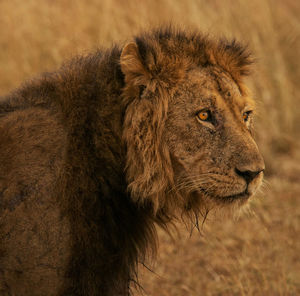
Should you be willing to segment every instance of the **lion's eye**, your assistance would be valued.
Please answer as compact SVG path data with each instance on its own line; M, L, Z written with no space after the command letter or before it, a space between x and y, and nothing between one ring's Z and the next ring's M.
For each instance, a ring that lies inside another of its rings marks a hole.
M202 121L211 121L211 112L208 110L201 110L201 111L197 113L197 117Z
M251 113L253 112L251 111L246 111L248 112L244 112L242 117L243 117L244 122L247 122Z

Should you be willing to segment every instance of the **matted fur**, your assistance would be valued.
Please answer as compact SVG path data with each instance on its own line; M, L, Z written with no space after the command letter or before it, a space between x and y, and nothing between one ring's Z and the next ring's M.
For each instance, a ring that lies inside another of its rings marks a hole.
M263 162L251 135L251 123L244 123L240 113L241 103L254 106L242 78L248 74L252 59L247 50L236 41L215 40L196 32L189 32L169 27L142 34L125 46L99 51L73 59L56 72L43 74L1 99L0 108L0 295L50 295L87 295L129 295L129 281L136 278L137 261L143 262L148 249L155 251L156 243L155 222L164 227L174 218L193 213L197 217L202 211L218 205L244 203L246 199L237 198L241 190L252 194L261 181L262 173L248 186L245 182L243 172L263 170ZM197 122L197 113L187 113L189 107L195 112L199 104L219 104L216 113L221 119L215 123ZM212 96L204 100L200 95L203 89ZM245 152L239 156L240 148Z

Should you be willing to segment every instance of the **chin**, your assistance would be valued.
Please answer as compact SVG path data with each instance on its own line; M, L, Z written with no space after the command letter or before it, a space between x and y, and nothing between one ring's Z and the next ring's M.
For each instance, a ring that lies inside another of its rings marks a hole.
M242 205L248 202L248 201L251 196L250 194L246 193L240 193L242 194L238 194L230 196L220 197L216 197L217 201L218 199L218 204L223 205L229 205L233 204L238 205Z
M242 205L247 203L249 199L253 196L252 192L251 194L247 189L239 193L235 193L223 195L210 195L209 198L211 201L219 206L228 205Z

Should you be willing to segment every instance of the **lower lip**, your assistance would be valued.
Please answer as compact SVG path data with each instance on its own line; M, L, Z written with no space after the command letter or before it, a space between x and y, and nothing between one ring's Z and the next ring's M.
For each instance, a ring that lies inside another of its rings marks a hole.
M239 194L228 196L223 197L223 199L228 199L226 198L231 199L247 199L251 196L249 195L251 194L244 192Z

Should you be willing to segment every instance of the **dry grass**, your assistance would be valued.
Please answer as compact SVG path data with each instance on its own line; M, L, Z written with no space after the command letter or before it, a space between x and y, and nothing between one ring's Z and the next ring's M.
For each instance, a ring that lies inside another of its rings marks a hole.
M300 2L292 0L226 0L222 1L188 0L132 0L128 1L114 0L41 0L0 0L0 95L17 86L24 80L42 71L49 71L59 66L63 60L72 55L90 50L99 46L110 46L115 40L124 42L140 30L162 23L171 22L187 27L197 28L215 35L235 36L240 40L247 42L256 55L258 62L253 78L249 81L259 102L258 131L257 138L266 160L267 168L267 177L270 181L269 189L250 205L256 215L244 215L237 221L210 218L206 225L202 236L195 232L190 239L186 230L180 228L181 237L173 240L160 230L161 245L158 261L154 268L156 275L141 268L141 281L148 295L158 296L181 295L300 295L300 200L298 196L300 192L300 162L299 149L300 107L300 55Z
M280 182L277 178L271 180L269 193L262 200L262 195L251 203L252 214L244 215L238 219L232 220L211 218L205 225L201 233L194 231L191 237L183 226L180 230L180 238L172 239L161 230L159 234L161 244L157 261L153 268L155 274L141 268L141 284L145 290L144 295L151 296L166 296L233 295L300 295L300 260L299 256L300 246L300 201L298 197L300 190L300 186L285 180ZM134 295L142 295L139 291Z

